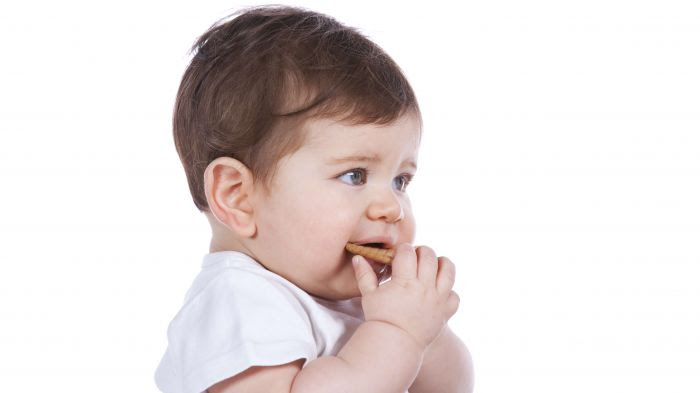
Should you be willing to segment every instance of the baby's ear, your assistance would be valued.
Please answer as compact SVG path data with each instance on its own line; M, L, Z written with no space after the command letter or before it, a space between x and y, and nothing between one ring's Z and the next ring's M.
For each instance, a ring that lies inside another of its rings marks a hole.
M220 222L241 237L251 237L255 235L256 229L251 201L251 194L253 190L253 178L252 173L246 166L236 159L228 157L221 157L212 161L205 170L204 177L204 183L205 193L209 208L213 216Z

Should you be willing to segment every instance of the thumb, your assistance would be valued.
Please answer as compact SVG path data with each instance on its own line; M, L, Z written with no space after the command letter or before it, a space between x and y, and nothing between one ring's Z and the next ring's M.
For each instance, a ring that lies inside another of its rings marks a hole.
M360 292L363 296L375 290L378 286L376 274L367 261L362 256L356 255L352 259L353 267Z

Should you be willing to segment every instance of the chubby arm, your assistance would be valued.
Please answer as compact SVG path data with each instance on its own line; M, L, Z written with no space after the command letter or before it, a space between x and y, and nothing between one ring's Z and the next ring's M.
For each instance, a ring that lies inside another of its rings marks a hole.
M281 366L252 367L242 373L220 382L208 389L210 393L258 392L272 393L371 392L405 392L417 374L422 360L423 350L412 338L397 327L383 322L365 322L356 331L337 356L325 356L311 361L305 368L301 368L303 361L299 360Z
M440 336L427 348L422 365L416 379L409 389L409 393L430 393L434 392L455 393L473 393L474 377L473 366L471 356L467 348L459 338L446 326Z
M209 388L209 393L263 392L271 393L392 392L405 392L418 373L424 351L414 339L395 326L381 322L365 322L357 330L337 356L325 356L312 361L302 369L303 360L298 360L281 366L252 367L244 372L216 384Z
M301 369L303 362L303 358L283 365L265 367L259 366L251 367L243 372L220 382L210 387L206 392L210 393L260 392L281 393L289 392L294 378Z
M405 392L417 375L422 359L424 347L418 346L414 339L396 327L382 322L367 322L362 324L337 356L328 356L319 358L307 365L297 376L292 387L291 393L324 392Z

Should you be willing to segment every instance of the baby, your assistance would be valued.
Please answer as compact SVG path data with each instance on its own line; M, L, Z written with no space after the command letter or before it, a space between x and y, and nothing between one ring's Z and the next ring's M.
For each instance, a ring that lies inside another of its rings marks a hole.
M168 328L168 347L156 372L156 384L165 393L280 392L471 392L473 367L466 347L445 323L458 309L459 299L452 289L455 278L455 264L426 247L411 247L416 227L406 188L415 172L422 126L420 112L413 91L397 65L379 47L354 30L322 14L294 8L277 6L250 9L212 27L195 43L193 59L182 78L174 114L174 137L196 207L206 214L213 230L210 249L181 309ZM349 244L392 250L391 265L350 253L345 247Z

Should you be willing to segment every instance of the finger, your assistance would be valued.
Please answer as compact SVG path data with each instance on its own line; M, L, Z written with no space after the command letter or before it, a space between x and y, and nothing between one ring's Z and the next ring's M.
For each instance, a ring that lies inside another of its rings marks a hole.
M414 249L409 243L402 243L397 246L395 256L392 263L392 279L406 280L415 279L417 275L417 267L416 254Z
M378 287L377 277L374 271L366 260L361 256L355 254L352 259L355 276L357 281L358 287L362 296L370 293Z
M457 311L460 303L460 299L458 295L455 291L450 291L450 292L446 301L445 310L447 319L451 318Z
M456 273L455 266L447 257L438 257L438 269L436 283L436 287L439 293L446 293L451 290L454 285Z
M438 267L438 261L434 251L430 248L425 246L421 246L416 249L417 259L417 275L419 280L432 288L436 285L436 278Z

